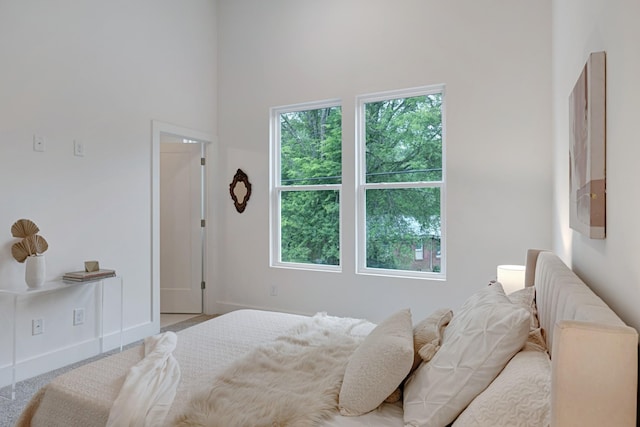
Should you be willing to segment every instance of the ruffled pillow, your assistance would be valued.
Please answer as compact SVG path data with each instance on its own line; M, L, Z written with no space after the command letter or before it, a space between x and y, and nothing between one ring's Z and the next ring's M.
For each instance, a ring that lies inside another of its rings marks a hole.
M470 297L445 329L441 347L429 363L421 364L405 383L403 408L405 426L438 427L451 423L478 394L488 386L510 360L522 347L527 338L529 331L530 314L528 310L512 303L505 295L501 285L497 283L483 289Z

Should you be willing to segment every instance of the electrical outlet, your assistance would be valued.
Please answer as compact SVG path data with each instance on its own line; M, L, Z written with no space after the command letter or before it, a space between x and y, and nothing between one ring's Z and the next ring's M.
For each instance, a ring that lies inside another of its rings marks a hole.
M74 326L81 325L83 324L85 319L85 315L84 308L78 308L73 310L73 324Z
M278 294L278 289L277 285L272 285L270 288L270 296L277 296Z
M33 319L32 322L32 335L36 335L43 334L44 332L44 320L41 318L37 319Z
M44 152L45 150L45 138L42 136L38 135L34 135L33 138L33 150L39 152Z

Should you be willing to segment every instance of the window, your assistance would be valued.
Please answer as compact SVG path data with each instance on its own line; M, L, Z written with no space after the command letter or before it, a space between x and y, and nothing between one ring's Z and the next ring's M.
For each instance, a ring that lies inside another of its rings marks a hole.
M443 115L444 105L444 87L438 86L360 96L357 101L358 178L357 211L358 225L358 272L365 273L421 277L444 278L443 223L444 192L445 188ZM419 255L416 247L423 247Z
M424 260L424 247L422 243L420 243L416 245L415 250L415 259L416 261L420 261Z
M358 273L441 279L445 277L444 207L445 203L444 86L433 86L360 96L356 100L356 161L342 165L342 112L339 99L271 108L271 224L271 265L275 266L340 271L342 264L342 197L356 198L355 210L345 214L356 221L347 221L346 238L356 240L357 253L348 255L355 260ZM343 173L356 175L356 186L345 190L342 186Z
M341 262L340 241L340 204L342 177L342 119L341 108L337 100L275 108L271 110L272 165L271 174L272 185L271 210L271 265L309 267L339 271Z

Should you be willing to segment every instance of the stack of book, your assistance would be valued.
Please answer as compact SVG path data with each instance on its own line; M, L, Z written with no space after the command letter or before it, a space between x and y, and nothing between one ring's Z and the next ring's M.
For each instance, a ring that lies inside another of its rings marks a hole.
M85 271L70 272L63 274L63 280L68 281L82 282L87 281L91 281L98 280L110 277L114 277L116 275L115 270L107 269L101 269L89 272Z

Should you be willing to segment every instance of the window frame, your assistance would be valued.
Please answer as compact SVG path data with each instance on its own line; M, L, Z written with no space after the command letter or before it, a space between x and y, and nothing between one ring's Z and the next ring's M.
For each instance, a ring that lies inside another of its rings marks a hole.
M287 105L270 108L270 186L269 202L270 206L270 250L269 259L270 267L333 272L341 272L343 263L343 205L342 201L343 191L344 163L341 164L341 184L298 185L281 185L281 138L280 115L285 113L335 107L343 108L341 99L328 99L324 100ZM282 261L281 196L284 191L327 191L325 190L337 191L339 200L339 219L338 230L339 256L337 265L319 264ZM344 158L344 138L342 138L341 150ZM341 132L345 129L342 124Z
M445 84L440 84L404 89L372 93L357 96L355 108L355 129L356 161L355 169L356 175L356 274L438 280L446 280L446 149L446 107ZM369 103L395 99L429 95L436 93L441 94L442 150L442 176L440 181L395 182L391 183L366 183L366 120L365 105ZM440 272L432 272L390 269L367 267L366 192L371 189L407 189L423 188L440 188L440 249L441 259Z

